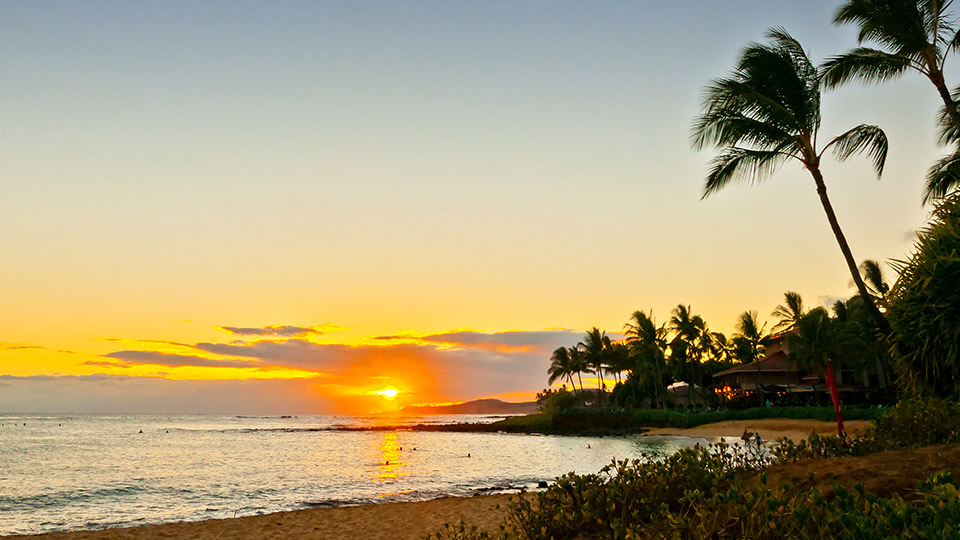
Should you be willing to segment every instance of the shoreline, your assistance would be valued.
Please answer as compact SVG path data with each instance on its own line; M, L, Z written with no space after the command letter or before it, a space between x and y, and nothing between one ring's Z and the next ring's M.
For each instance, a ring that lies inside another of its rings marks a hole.
M355 538L412 539L423 538L429 533L441 531L445 523L455 525L462 520L489 532L496 532L505 514L509 494L481 494L468 497L447 497L417 502L394 502L325 508L310 508L250 516L187 522L177 522L133 527L10 536L0 538L56 540L142 540L157 538L220 538L255 539L264 538L289 539L301 538L348 539ZM735 443L744 430L759 432L764 441L769 443L782 436L797 442L812 433L834 434L836 423L811 420L777 419L727 421L687 428L650 428L642 434L620 434L640 438L650 436L678 436L717 442L721 437ZM859 433L871 425L870 421L858 420L845 423L849 434Z

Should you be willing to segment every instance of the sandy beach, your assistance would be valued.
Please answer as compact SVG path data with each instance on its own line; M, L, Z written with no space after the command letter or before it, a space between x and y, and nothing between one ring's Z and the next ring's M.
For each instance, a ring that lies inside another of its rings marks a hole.
M185 539L388 539L423 539L427 534L442 530L445 523L455 524L462 520L485 530L496 531L505 514L505 508L509 495L486 495L463 498L452 497L420 502L400 502L349 507L309 509L237 518L100 530L27 536L4 537L52 540L143 540L168 538Z
M420 539L432 532L440 531L445 523L456 524L461 520L493 532L504 518L508 495L487 495L464 498L451 497L422 502L401 502L350 507L309 509L238 518L177 523L137 527L13 537L52 540L142 540L160 538L232 539L397 539ZM721 422L688 429L665 428L653 429L646 435L673 435L713 439L721 437L737 439L744 430L758 431L767 442L784 436L797 441L813 433L833 434L836 428L834 423L808 420L766 419L758 420ZM866 421L853 421L846 424L848 432L856 434L871 424Z
M824 435L835 435L837 431L837 426L835 422L824 422L813 420L776 419L763 419L759 420L729 421L707 424L687 429L671 428L654 428L643 435L670 435L705 438L709 440L721 437L731 440L738 440L744 431L759 433L764 441L773 441L779 438L785 437L796 442L805 439L812 433ZM870 421L858 420L843 423L847 432L850 436L861 433L871 425Z

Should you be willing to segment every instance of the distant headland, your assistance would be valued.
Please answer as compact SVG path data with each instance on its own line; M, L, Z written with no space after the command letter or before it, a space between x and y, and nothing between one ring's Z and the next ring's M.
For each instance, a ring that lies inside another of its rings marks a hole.
M451 405L438 405L410 406L404 407L402 411L408 413L428 415L459 414L530 414L538 412L538 407L535 401L516 403L507 402L497 399L480 399Z

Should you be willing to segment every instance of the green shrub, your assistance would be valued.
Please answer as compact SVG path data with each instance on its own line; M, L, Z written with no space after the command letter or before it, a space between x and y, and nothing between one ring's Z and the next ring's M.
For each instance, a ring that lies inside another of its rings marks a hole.
M913 398L905 398L891 408L877 421L876 426L872 432L868 432L867 436L876 440L883 448L927 445L954 442L960 442L960 406L957 402L931 398Z
M940 472L918 483L918 500L905 501L897 495L885 499L866 492L861 484L852 491L836 484L829 500L813 486L813 476L799 485L766 486L766 475L760 472L760 485L746 483L744 472L761 470L769 464L803 459L860 455L889 448L960 441L960 403L931 399L908 399L884 411L875 428L854 439L815 435L797 444L783 438L771 457L758 454L756 450L722 444L682 450L662 460L616 461L598 474L564 475L544 491L511 500L499 530L487 533L462 523L430 537L469 540L483 538L511 539L638 538L743 538L780 540L786 538L829 539L916 538L960 538L960 492L950 472ZM671 411L634 411L635 416L649 421L690 422L727 415L756 417L767 409L772 416L804 418L819 411L793 407L788 411L765 408L751 411L729 411L688 414ZM602 417L603 409L581 415Z
M532 500L523 494L509 503L507 516L498 531L484 532L462 523L433 534L428 538L473 540L482 538L513 539L554 539L621 538L670 539L745 538L763 540L780 540L786 538L825 539L921 538L956 538L960 529L960 494L949 473L938 473L919 483L920 501L906 501L900 497L881 498L856 485L853 491L834 484L834 496L829 500L811 485L768 487L761 473L761 485L747 485L729 458L712 450L680 452L675 459L663 463L617 462L599 475L566 475Z
M844 439L833 436L819 436L813 433L808 440L797 443L784 439L772 450L777 462L782 463L801 459L858 455L896 448L960 442L960 403L932 398L904 398L893 407L886 409L875 425L859 437Z
M576 395L562 387L561 389L548 393L543 401L541 408L542 413L554 413L568 410L576 408L579 404L579 399Z

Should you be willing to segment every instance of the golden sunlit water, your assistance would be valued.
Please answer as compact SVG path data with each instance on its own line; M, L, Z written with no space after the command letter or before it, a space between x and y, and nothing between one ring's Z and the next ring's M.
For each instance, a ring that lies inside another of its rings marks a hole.
M381 462L379 472L376 479L377 482L393 481L405 475L401 470L403 465L397 432L393 431L382 432L382 436L379 446L379 450Z
M412 423L435 423L492 421L493 417L464 415L436 417L348 417L326 416L272 417L123 415L32 415L0 415L0 535L39 533L233 517L312 507L423 500L446 496L466 496L535 486L570 471L595 473L614 459L638 457L646 451L662 456L696 440L679 438L602 438L412 431L402 428ZM348 429L380 425L387 422L400 428L372 431Z

